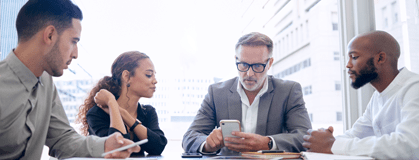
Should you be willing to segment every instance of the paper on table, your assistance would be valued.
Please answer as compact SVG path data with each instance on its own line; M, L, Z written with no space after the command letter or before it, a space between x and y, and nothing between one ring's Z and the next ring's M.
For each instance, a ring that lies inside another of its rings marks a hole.
M278 158L289 159L293 159L300 158L301 154L299 153L288 152L276 153L269 153L251 152L242 152L241 156L244 157L254 159L269 159Z
M351 156L341 155L325 154L321 153L307 152L301 152L301 154L305 160L374 160L374 158L361 156Z

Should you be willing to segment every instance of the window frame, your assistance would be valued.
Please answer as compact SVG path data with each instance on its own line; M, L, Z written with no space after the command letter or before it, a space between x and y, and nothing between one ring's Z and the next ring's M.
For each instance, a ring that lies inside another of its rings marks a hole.
M341 67L341 76L342 84L341 82L342 96L342 106L344 131L351 129L353 125L358 118L362 116L371 97L374 91L373 87L369 84L368 84L357 90L353 89L351 86L351 81L347 72L346 65L347 60L348 62L348 56L346 56L347 50L347 45L350 40L357 35L371 31L375 30L375 19L374 0L355 0L351 1L343 0L338 0L338 13L340 41L340 51L341 61L340 59Z

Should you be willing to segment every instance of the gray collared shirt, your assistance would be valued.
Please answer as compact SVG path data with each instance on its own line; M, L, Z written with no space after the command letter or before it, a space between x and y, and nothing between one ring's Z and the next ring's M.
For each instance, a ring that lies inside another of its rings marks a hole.
M107 138L100 138L92 136L85 137L80 135L70 126L67 118L59 98L51 76L45 72L38 78L20 61L12 51L5 60L0 62L0 159L40 159L41 157L43 146L47 145L50 149L49 155L60 158L76 157L99 157L104 151L104 143Z

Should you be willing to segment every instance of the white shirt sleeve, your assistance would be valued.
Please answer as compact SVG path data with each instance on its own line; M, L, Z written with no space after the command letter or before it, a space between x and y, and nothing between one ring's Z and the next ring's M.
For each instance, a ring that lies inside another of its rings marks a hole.
M272 141L273 143L272 148L269 150L278 150L276 143L274 138L270 136L268 136Z
M381 124L377 124L377 122L368 122L368 118L373 118L368 114L371 114L371 108L370 104L366 112L354 125L352 129L345 133L345 136L341 137L336 137L336 140L332 147L332 152L335 154L358 155L368 156L380 159L419 159L419 91L419 85L409 86L408 92L399 95L401 96L394 100L396 109L392 110L391 108L379 108L379 112L383 112L386 117L382 117L381 120L392 120L399 116L400 122L396 121L391 121ZM393 126L395 126L395 131L388 131ZM398 110L400 114L395 114L394 110ZM381 127L369 127L372 125Z
M347 155L346 150L346 146L348 142L351 138L356 138L356 137L360 138L364 138L370 136L374 136L374 130L373 132L372 122L370 119L371 115L370 111L371 107L369 103L365 112L362 117L361 117L355 122L353 126L350 130L346 131L344 135L337 136L333 145L331 149L332 153L337 154L343 155Z

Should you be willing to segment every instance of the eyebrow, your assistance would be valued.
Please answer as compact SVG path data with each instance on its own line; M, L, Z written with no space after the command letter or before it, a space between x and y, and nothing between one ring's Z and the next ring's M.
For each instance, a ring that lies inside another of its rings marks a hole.
M347 54L350 55L351 55L358 52L355 51L351 51Z
M145 71L154 72L152 73L156 72L152 69L149 69Z

